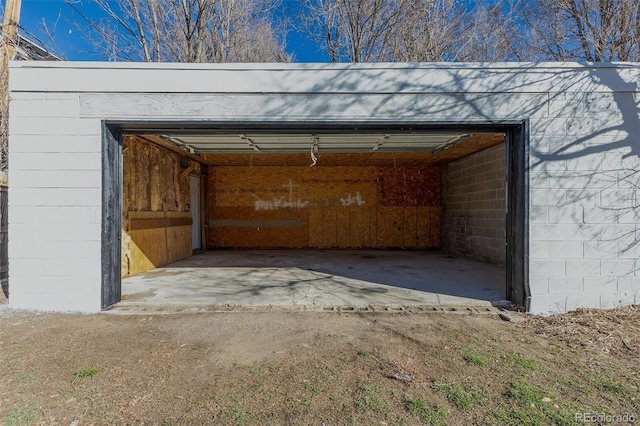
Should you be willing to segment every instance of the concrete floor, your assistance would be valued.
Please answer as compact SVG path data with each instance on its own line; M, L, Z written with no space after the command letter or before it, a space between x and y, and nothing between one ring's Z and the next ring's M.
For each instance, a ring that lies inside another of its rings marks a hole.
M466 258L459 258L435 251L364 250L239 250L235 251L210 251L122 280L123 305L151 303L156 304L180 304L251 306L431 306L435 307L474 306L493 306L505 304L505 269Z

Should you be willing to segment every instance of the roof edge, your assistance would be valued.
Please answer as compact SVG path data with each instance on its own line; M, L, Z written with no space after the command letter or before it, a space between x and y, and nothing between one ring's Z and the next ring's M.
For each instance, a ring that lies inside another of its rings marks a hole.
M530 70L556 69L567 70L602 69L640 69L640 63L628 62L592 63L565 62L427 62L409 63L405 62L381 63L197 63L143 62L94 62L72 61L39 62L33 61L10 61L10 68L69 69L146 69L189 70L280 71L333 70L378 70L391 69L395 70L410 69L488 69L497 70L501 69Z

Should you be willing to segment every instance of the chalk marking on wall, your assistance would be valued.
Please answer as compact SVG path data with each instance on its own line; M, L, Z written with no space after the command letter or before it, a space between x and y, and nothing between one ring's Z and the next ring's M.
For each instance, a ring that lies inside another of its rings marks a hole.
M292 180L290 179L289 178L289 183L281 186L289 189L289 201L291 204L292 200L292 194L293 188L298 186L299 185L294 184Z
M340 198L340 200L342 207L347 207L353 205L361 206L365 204L365 202L358 191L355 196L348 194L348 196L344 198Z
M259 198L254 194L251 195L256 199L254 203L254 207L256 211L265 210L276 210L284 208L289 208L304 209L309 208L310 201L296 200L298 201L286 201L284 197L278 198L274 198L271 200L263 200Z
M267 210L277 210L286 208L303 209L309 209L313 207L321 207L339 205L343 207L356 206L364 206L365 202L359 191L354 196L350 193L344 197L338 198L331 198L319 200L315 199L301 200L303 199L293 200L293 189L299 186L290 178L288 183L281 186L287 188L289 193L289 200L287 201L284 196L271 199L262 199L255 194L251 194L254 199L254 208L256 211ZM264 192L274 192L272 189Z

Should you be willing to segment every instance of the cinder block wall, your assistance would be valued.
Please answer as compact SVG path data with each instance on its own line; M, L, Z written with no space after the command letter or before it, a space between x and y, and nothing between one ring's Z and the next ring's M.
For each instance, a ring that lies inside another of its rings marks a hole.
M525 123L529 134L527 163L528 245L527 253L529 309L535 313L563 312L581 307L613 307L640 302L640 152L638 141L640 98L640 67L636 64L579 64L575 63L509 64L184 64L42 63L28 61L11 63L9 194L9 265L10 305L16 308L93 311L100 310L102 192L101 121L182 123L187 122L308 122L397 123Z
M98 119L80 119L80 97L78 93L13 92L10 100L9 186L9 267L10 305L17 308L69 311L99 311L101 304L101 214L102 210L101 123Z
M442 204L443 210L442 229L442 250L449 253L465 256L492 263L501 264L505 263L505 200L505 155L504 144L484 150L448 164L442 167Z
M638 138L640 98L638 92L638 79L622 74L606 82L611 86L617 82L628 89L628 93L611 93L601 92L556 94L549 103L549 112L553 117L531 120L530 197L530 265L531 311L536 312L563 312L586 306L608 308L640 303L640 147ZM629 83L622 84L623 76Z

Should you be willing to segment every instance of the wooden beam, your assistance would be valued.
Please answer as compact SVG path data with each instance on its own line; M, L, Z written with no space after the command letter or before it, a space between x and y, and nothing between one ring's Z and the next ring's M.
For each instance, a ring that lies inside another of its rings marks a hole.
M162 228L166 228L178 226L191 226L193 222L192 223L192 218L160 218L158 219L131 219L129 226L131 231L138 230L151 229Z
M186 176L191 173L192 169L193 171L192 167L189 167L183 171L179 174L178 179L181 180Z
M13 60L18 42L18 30L21 6L21 0L7 0L5 6L2 28L3 37L5 41L8 60Z
M167 149L177 153L192 160L200 163L206 165L211 165L209 161L198 155L190 153L180 148L175 145L170 143L155 135L143 134L145 135L130 135L133 137L150 142L163 147Z

